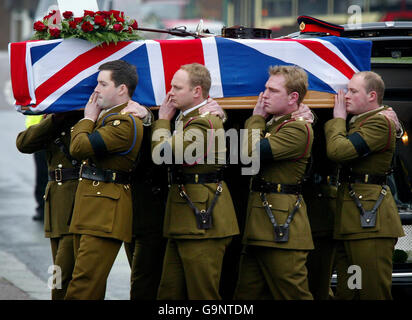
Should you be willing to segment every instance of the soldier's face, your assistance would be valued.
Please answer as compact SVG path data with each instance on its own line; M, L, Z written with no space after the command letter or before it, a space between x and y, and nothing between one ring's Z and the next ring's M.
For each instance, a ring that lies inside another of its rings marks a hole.
M111 79L111 71L107 70L102 70L99 74L97 79L98 83L94 90L98 95L97 102L98 106L105 109L112 107L118 104L119 93L121 89L121 86L116 87L114 82Z
M277 116L283 115L288 113L289 108L291 101L290 96L287 92L285 85L285 78L281 75L273 75L275 76L270 76L268 80L265 85L265 90L263 94L263 98L264 110L268 113Z
M348 86L348 90L345 95L346 105L346 109L349 114L360 114L367 111L369 94L365 91L365 81L362 76L353 76L351 80L349 81Z
M176 108L180 110L184 110L194 106L194 99L196 95L195 89L191 87L188 73L186 71L179 69L175 74L171 82L171 88L170 92L171 100L176 106Z

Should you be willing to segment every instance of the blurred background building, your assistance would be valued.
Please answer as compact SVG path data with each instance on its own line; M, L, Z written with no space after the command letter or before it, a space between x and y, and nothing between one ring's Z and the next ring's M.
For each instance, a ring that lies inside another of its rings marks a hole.
M412 0L97 0L100 10L108 10L113 9L124 11L129 17L137 19L141 27L152 28L170 28L182 26L186 26L188 30L194 31L200 19L204 19L204 24L212 33L220 35L222 26L242 25L246 27L253 27L271 29L274 36L278 36L288 34L297 30L296 18L301 15L308 15L337 24L345 24L350 16L360 9L362 22L390 21L401 20L412 20ZM57 8L57 0L0 0L0 25L3 31L0 35L0 50L6 50L9 42L25 41L31 37L33 22L40 19L50 10ZM160 34L149 35L144 33L145 37L157 38Z

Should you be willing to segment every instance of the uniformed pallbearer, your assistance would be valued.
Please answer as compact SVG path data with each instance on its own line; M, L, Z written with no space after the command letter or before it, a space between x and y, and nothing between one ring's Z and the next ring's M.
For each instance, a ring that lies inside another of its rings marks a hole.
M391 164L395 146L396 125L380 112L387 107L382 107L384 83L380 76L373 72L361 72L354 75L348 85L348 90L346 95L341 89L335 99L334 118L325 124L325 131L328 157L343 166L339 172L339 182L334 232L335 239L339 240L338 251L342 252L337 263L340 267L338 274L343 275L349 272L358 280L347 282L347 277L338 280L337 297L365 299L391 299L392 257L397 238L404 235L396 205L386 181L387 176L390 172ZM353 114L346 129L347 114Z
M252 116L246 122L245 126L248 130L248 153L253 152L253 148L258 149L260 156L260 173L252 178L243 241L245 247L240 262L239 277L234 299L313 299L308 289L307 272L305 264L308 251L314 248L310 228L300 184L304 176L311 150L313 139L313 131L311 125L302 119L291 119L292 112L297 110L306 93L308 84L307 75L304 70L294 66L276 66L269 69L270 77L266 83L264 92L260 94ZM253 131L259 133L252 140ZM272 115L268 123L265 119Z
M16 143L18 149L24 153L32 153L41 150L46 150L46 155L49 173L48 183L46 187L44 198L45 200L44 219L45 236L50 238L51 244L53 264L55 265L55 272L62 276L55 279L61 279L61 283L54 283L54 289L52 289L52 300L64 299L68 285L71 278L74 265L73 238L69 230L69 226L73 210L74 200L78 182L80 163L69 154L70 138L70 128L82 117L83 111L72 111L60 114L50 114L38 124L31 126L27 129L18 135Z
M159 119L154 123L152 141L152 156L155 163L165 162L171 165L170 182L164 225L164 236L168 238L161 280L158 293L158 299L220 299L219 284L224 253L233 236L239 233L236 217L230 193L222 176L222 164L218 164L219 158L225 157L224 136L222 121L219 117L209 114L199 114L199 108L206 104L211 82L209 71L200 64L183 65L175 74L171 83L171 88L159 110ZM171 122L176 110L180 110L177 125L171 126ZM216 140L219 134L223 141L223 147ZM176 127L175 133L171 134L172 127Z
M123 241L130 242L132 234L132 202L130 184L130 178L139 150L142 139L143 131L142 121L133 115L120 113L132 96L138 81L135 67L124 61L118 60L102 64L99 68L98 83L84 111L84 118L74 126L71 136L70 152L72 156L83 160L80 170L80 180L76 195L73 216L70 229L74 234L75 264L72 280L67 291L66 299L103 299L105 295L106 283L108 275Z

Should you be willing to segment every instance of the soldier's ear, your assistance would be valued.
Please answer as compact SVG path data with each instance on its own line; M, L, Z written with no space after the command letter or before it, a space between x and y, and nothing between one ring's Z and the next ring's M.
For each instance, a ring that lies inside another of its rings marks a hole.
M376 91L371 91L367 94L369 102L373 102L373 101L377 100L377 95Z
M201 86L196 86L193 88L194 96L197 98L201 96L202 96L202 90Z
M118 88L119 89L118 93L119 91L119 95L129 94L128 93L128 89L126 85L124 84L120 84Z
M289 94L289 104L292 105L298 102L299 96L298 92L293 92Z

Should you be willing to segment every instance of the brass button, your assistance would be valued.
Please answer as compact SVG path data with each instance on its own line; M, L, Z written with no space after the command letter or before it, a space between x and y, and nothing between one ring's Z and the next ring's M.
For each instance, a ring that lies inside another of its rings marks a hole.
M102 194L100 193L102 192L97 192L98 195Z
M62 168L62 164L58 164L58 168Z
M60 135L65 136L66 133L64 131L60 133L62 134Z

